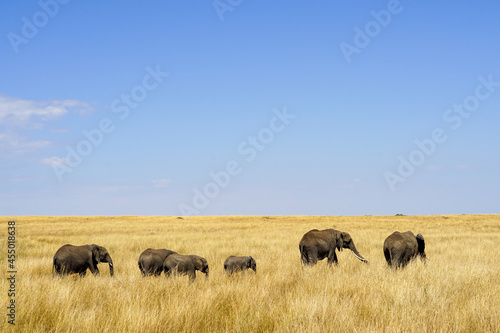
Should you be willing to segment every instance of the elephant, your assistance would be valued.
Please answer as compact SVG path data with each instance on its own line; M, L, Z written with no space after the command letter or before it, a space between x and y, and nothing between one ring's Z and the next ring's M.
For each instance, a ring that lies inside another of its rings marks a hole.
M250 256L230 256L225 260L224 265L224 269L226 273L231 274L235 272L242 271L249 269L252 269L255 273L256 271L256 262L254 258Z
M143 276L153 275L158 276L162 274L163 268L163 263L168 256L172 254L176 254L176 252L170 250L164 249L154 249L148 248L140 254L139 258L138 263L139 268Z
M165 260L163 264L163 269L167 277L173 273L177 273L183 275L188 275L192 283L196 278L196 270L205 273L207 279L208 278L209 272L208 262L205 258L195 255L181 255L176 253L168 256Z
M383 247L384 255L389 266L392 266L397 268L406 266L410 260L418 256L425 262L426 258L425 249L425 242L423 236L419 233L416 237L411 231L403 232L396 231L385 239Z
M107 250L103 247L95 244L89 245L76 246L67 244L57 250L53 258L53 275L55 273L60 276L78 273L81 277L85 277L88 268L95 275L99 275L99 271L96 265L101 262L105 262L109 263L110 275L114 276L113 262Z
M301 255L301 260L304 265L315 265L319 259L320 261L327 257L327 265L338 264L337 256L335 251L336 249L340 251L344 248L350 249L357 259L361 260L363 262L368 263L368 261L359 254L349 233L331 229L320 230L314 229L305 233L299 244L299 248Z

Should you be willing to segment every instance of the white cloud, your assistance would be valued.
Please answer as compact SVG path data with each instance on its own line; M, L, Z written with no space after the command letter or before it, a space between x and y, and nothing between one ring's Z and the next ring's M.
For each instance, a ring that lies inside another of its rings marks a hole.
M86 103L75 100L61 100L41 101L25 100L4 95L0 95L0 157L8 157L14 155L20 155L40 150L48 147L52 144L50 141L33 138L34 130L39 130L44 128L43 122L58 119L70 112L86 113L94 109ZM31 134L27 134L26 130L31 130Z
M50 144L50 142L46 140L31 140L25 136L23 136L12 130L7 130L7 131L0 133L0 156L3 156L11 154L22 154L34 151L48 147Z
M46 158L42 160L42 163L51 166L57 166L66 165L67 163L67 159L56 156L51 156L53 157Z
M151 182L155 187L160 188L166 187L170 182L170 180L166 179L160 179L158 180L152 180Z
M73 100L54 100L46 102L42 102L30 100L26 100L0 95L0 124L7 124L13 126L24 126L30 123L35 117L39 120L46 121L59 118L68 113L70 109L74 109L80 113L92 112L93 108L84 102Z

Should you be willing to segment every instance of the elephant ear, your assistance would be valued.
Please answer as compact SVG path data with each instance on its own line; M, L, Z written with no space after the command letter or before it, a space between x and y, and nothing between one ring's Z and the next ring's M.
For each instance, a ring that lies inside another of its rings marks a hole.
M196 269L197 270L202 271L203 267L203 262L201 258L200 257L196 257L195 259L194 257L193 263Z
M250 256L249 258L248 256L247 267L247 268L251 268L252 267L252 263L254 259Z
M425 250L425 242L423 236L420 234L419 233L416 237L416 238L418 245L418 252L421 254L423 254Z
M92 256L94 260L98 263L100 263L99 246L95 244L92 244L91 246L92 252Z
M343 249L343 233L336 231L336 246L339 251L342 251Z

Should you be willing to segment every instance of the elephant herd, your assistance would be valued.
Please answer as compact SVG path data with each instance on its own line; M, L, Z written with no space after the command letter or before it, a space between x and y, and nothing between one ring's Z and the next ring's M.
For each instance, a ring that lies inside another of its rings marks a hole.
M208 279L209 269L208 263L205 258L195 255L183 255L167 249L154 249L148 248L139 255L138 265L142 276L159 276L163 271L166 276L174 274L187 275L192 282L196 279L196 271L201 271ZM331 229L320 230L314 229L303 235L299 245L301 260L304 265L313 265L327 257L327 265L338 263L336 252L345 249L351 250L355 257L365 263L369 262L360 255L349 233ZM88 268L94 276L100 274L97 266L100 262L109 264L110 276L114 276L113 262L109 253L104 247L95 244L78 246L67 244L57 250L53 258L53 272L59 276L77 273L83 278ZM383 245L383 252L388 265L396 268L405 266L413 259L420 255L422 261L426 259L424 238L421 234L415 235L410 231L401 233L397 231L386 238ZM256 272L256 260L250 256L229 256L224 263L224 271L229 274L250 269Z
M167 277L173 274L187 275L192 282L196 279L196 271L204 273L208 279L209 269L208 263L205 258L195 255L182 255L170 250L164 249L154 249L148 248L139 255L138 266L143 276L159 276L163 271ZM57 250L53 258L53 273L60 276L78 273L81 278L85 276L88 268L93 275L99 275L97 264L101 262L109 263L110 275L114 276L113 262L107 250L103 247L95 244L78 246L67 244ZM256 273L256 261L250 256L229 256L224 263L224 270L229 274L249 269L251 269Z

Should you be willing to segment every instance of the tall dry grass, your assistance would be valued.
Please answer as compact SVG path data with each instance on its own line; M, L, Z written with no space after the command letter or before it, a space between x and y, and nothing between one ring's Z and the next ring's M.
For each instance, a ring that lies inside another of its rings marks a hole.
M500 215L462 216L340 217L289 216L269 217L158 217L4 217L5 226L2 230L1 247L6 251L6 223L11 219L17 221L18 282L16 330L26 332L225 332L448 332L500 332ZM142 278L137 263L138 255L147 247L171 249L183 254L198 254L208 259L211 277L207 280L199 273L195 283L189 283L187 277L164 278ZM371 263L363 264L346 250L338 255L339 265L328 268L324 260L313 268L301 268L298 244L303 234L313 228L333 228L350 233L359 251ZM110 279L107 264L100 264L101 276L95 277L89 273L82 280L75 275L61 279L51 277L51 259L59 247L67 243L78 245L95 243L106 247L114 260L115 277ZM427 264L417 260L401 271L387 268L382 249L383 240L395 230L422 233L426 240ZM249 273L227 277L223 271L223 263L228 255L251 255L257 260L257 274ZM7 280L2 278L1 289L4 294L3 310L7 301ZM12 329L3 317L1 329ZM8 267L4 254L0 266Z

